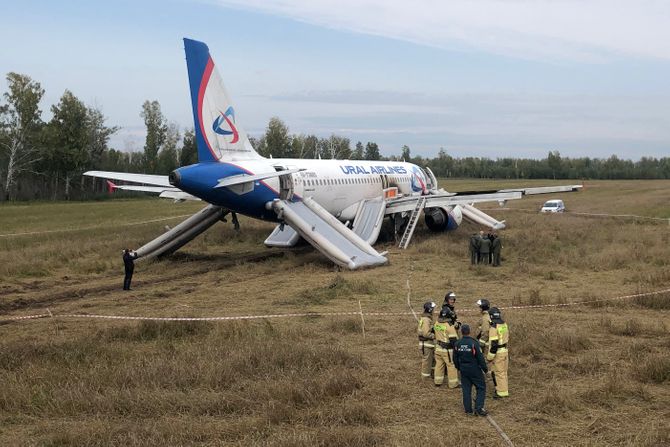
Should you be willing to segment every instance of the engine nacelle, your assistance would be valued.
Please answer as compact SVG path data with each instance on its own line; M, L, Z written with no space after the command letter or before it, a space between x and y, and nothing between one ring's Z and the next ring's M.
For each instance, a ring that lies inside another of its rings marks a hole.
M424 209L425 223L430 230L436 232L456 230L462 221L462 213L459 205L452 207L433 207Z

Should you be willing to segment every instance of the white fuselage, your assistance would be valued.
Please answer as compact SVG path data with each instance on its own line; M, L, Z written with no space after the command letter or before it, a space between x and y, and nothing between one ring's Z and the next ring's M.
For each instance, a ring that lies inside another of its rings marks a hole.
M427 181L423 171L416 165L404 162L349 160L280 159L266 159L274 168L280 167L286 169L305 169L297 173L291 175L293 198L311 197L332 214L343 221L353 219L358 205L361 200L381 197L385 189L396 187L399 195L419 195L426 192ZM269 179L267 184L277 191L281 189L279 179Z

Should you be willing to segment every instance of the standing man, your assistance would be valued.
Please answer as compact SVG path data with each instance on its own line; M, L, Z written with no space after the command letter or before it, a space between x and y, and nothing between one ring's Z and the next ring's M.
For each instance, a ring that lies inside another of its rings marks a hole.
M134 261L137 257L137 253L126 248L123 252L123 257L125 274L123 290L131 290L130 286L134 270Z
M481 238L479 242L479 262L485 264L489 264L489 256L491 244L491 240L489 239L487 235L484 235L482 230L481 234Z
M240 225L237 216L238 215L234 212L229 210L225 210L222 214L220 218L221 221L225 223L227 222L226 215L231 214L232 218L232 222L236 231L240 231Z
M489 333L489 339L490 347L487 356L487 361L491 362L492 377L495 389L494 394L494 398L501 398L509 396L508 387L508 353L507 346L509 339L509 332L507 324L503 321L500 310L496 307L492 307L489 311L491 322Z
M457 331L460 329L461 324L457 316L455 309L456 296L453 291L449 291L445 296L444 301L442 308L448 307L454 314L454 322L452 323Z
M500 237L498 236L496 232L493 232L493 238L491 247L493 259L493 266L501 266L501 250L502 246Z
M488 312L490 305L489 301L483 297L475 303L479 306L481 317L479 325L477 339L479 342L480 346L486 356L489 337L490 321L490 316Z
M434 380L435 386L440 386L444 383L445 368L447 373L448 383L448 388L456 388L459 384L458 373L454 365L454 348L458 338L457 332L454 326L456 315L448 307L444 306L441 310L437 321L434 325L435 347L435 363Z
M487 371L486 363L479 345L476 340L470 337L470 325L464 324L461 329L463 337L456 343L454 360L455 366L461 373L461 382L463 398L463 402L465 413L471 415L487 416L488 412L484 409L486 386L484 375ZM475 409L473 414L472 403L472 386L474 385L476 389Z
M424 308L424 312L419 320L417 333L422 354L421 375L423 379L430 378L432 370L434 358L434 350L435 346L434 341L433 320L432 313L436 306L435 302L425 302L423 308Z
M469 242L469 246L471 265L473 265L477 264L478 260L479 240L477 233L473 233L470 238Z

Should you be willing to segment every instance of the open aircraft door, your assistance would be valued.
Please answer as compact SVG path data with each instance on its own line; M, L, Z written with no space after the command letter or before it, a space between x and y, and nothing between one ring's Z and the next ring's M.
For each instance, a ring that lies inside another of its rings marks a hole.
M280 194L280 199L289 201L293 198L294 192L294 181L293 174L288 174L279 176ZM279 172L284 170L288 170L293 169L292 167L278 166L274 166L275 170Z
M387 189L389 186L388 174L381 174L380 176L383 190Z

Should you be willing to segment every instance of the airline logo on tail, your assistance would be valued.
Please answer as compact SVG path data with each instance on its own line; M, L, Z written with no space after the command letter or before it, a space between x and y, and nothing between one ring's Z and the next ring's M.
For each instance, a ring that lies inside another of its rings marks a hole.
M235 114L234 110L231 105L225 112L220 112L220 114L214 121L212 125L212 130L216 133L223 136L232 135L232 139L228 142L232 144L237 142L239 138L239 134L237 129L235 125ZM229 130L221 127L225 123Z
M191 39L184 39L186 57L198 153L198 161L203 162L224 161L261 158L253 149L244 131L236 120L236 114L222 80L205 44Z
M412 172L411 183L411 187L414 192L426 192L426 185L424 177L422 172L417 167L413 167Z

